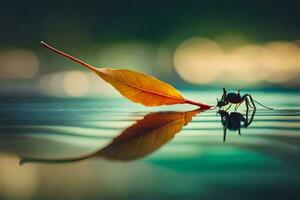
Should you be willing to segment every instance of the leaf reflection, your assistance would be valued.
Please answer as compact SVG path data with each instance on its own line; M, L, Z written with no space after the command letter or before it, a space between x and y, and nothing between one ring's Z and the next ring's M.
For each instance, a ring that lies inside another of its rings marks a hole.
M20 164L24 164L28 162L53 163L62 163L73 162L82 160L93 157L102 157L113 160L133 160L141 158L148 155L152 153L161 147L168 142L186 125L191 121L193 116L202 111L201 109L197 109L192 111L182 112L158 112L147 114L143 119L139 120L135 123L126 129L118 136L112 140L112 142L103 148L93 153L79 157L71 158L54 159L25 157L20 160Z

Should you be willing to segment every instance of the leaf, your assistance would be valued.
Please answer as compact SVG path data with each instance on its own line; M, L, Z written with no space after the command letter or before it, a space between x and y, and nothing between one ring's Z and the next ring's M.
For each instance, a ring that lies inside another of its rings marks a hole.
M106 81L115 87L121 94L134 102L144 104L142 105L149 106L169 105L176 104L180 104L185 102L185 100L179 92L172 86L164 82L154 78L138 72L127 70L122 70L104 68L100 68L95 72Z
M74 162L82 160L93 157L104 157L108 159L117 160L131 160L138 159L150 154L161 147L168 142L181 130L183 126L187 125L192 119L192 117L201 112L203 110L201 109L194 110L185 112L158 112L147 114L143 119L139 120L128 128L123 131L120 135L113 139L113 141L105 147L93 153L86 155L73 158L57 159L33 158L24 158L20 160L20 165L28 162L55 163L59 163Z
M169 84L159 80L151 76L130 70L120 69L100 68L96 68L74 57L54 48L51 46L43 42L40 43L47 48L84 66L91 70L100 76L104 80L109 83L123 95L132 101L138 103L140 103L146 106L175 105L173 104L189 104L196 105L204 109L208 109L212 106L198 102L195 102L190 100L186 100L174 87Z

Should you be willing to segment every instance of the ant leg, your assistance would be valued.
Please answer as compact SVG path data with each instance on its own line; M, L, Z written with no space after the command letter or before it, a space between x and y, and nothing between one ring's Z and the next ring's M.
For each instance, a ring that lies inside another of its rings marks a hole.
M237 110L242 103L246 100L246 96L243 96L242 99L242 101L236 105L235 110ZM248 105L249 105L249 104L248 103Z
M222 115L221 116L221 122L224 127L225 122Z
M250 94L246 94L250 99L251 102L253 106L253 109L256 110L256 107L253 99L251 95Z
M252 104L249 104L249 107L253 109L255 109Z
M238 129L238 133L240 137L241 136L241 132L239 127Z
M243 94L242 101L241 102L245 101L246 109L247 114L249 111L249 105L251 108L251 104L249 102L248 96L251 96L249 94L245 94L244 96ZM253 103L254 107L256 106L254 105ZM253 108L255 109L257 108Z
M247 97L245 97L245 101L246 109L246 113L250 112L249 111L249 101Z
M233 105L231 104L230 103L229 107L228 106L225 110L226 112L229 108L230 109L230 107Z
M226 138L226 127L224 125L223 130L223 142L225 142Z
M248 118L249 114L249 110L247 110L246 113L246 117L244 125L246 128L246 124L248 123L249 116Z
M236 111L239 105L239 104L238 102L235 106L234 111Z
M241 104L243 102L236 104L235 108L235 112Z
M248 98L248 106L251 108L256 109L256 107L255 106L252 98L250 99L251 103L250 105L248 97L251 98L249 97L250 95L249 94L245 94L245 96L244 94L242 98L243 98L245 102ZM252 99L252 100L251 101L251 99Z
M247 119L247 124L246 122L245 127L248 127L252 122L254 118L256 111L256 109L254 109L251 116L249 123Z

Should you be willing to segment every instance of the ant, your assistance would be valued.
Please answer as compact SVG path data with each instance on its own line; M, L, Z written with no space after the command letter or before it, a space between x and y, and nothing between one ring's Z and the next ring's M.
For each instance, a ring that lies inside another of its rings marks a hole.
M217 113L221 115L221 122L223 126L223 142L225 142L226 138L226 131L228 130L226 129L235 131L238 130L238 133L241 137L241 130L240 132L241 127L243 127L247 128L252 122L253 121L256 110L253 110L251 118L249 119L248 115L249 113L250 112L246 111L246 118L245 116L238 112L234 112L228 113L227 111L223 110L219 110ZM243 124L240 123L243 122Z
M220 108L219 109L219 110L226 105L230 104L229 105L229 107L224 111L226 111L233 105L231 104L236 104L235 106L235 110L237 110L240 105L244 102L245 102L247 112L249 111L249 107L254 108L252 109L256 110L256 106L254 102L255 102L263 107L268 109L273 110L273 108L268 108L270 107L265 106L254 100L250 94L246 94L242 96L241 97L240 90L242 89L240 89L236 92L229 92L228 94L225 88L223 88L223 94L220 101L217 98L217 103L216 107Z

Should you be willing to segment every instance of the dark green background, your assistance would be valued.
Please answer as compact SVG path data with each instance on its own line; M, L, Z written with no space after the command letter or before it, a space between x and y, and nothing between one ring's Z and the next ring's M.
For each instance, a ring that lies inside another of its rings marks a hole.
M299 38L300 28L299 23L300 17L300 1L294 1L196 1L172 1L168 0L162 1L143 1L139 0L127 1L60 1L55 0L51 1L0 1L1 10L0 14L1 28L0 47L13 46L28 46L35 47L35 42L41 39L65 45L71 44L75 47L86 47L89 43L135 39L139 39L155 43L159 43L175 36L178 40L196 35L203 35L210 38L226 33L237 33L254 42L259 42L273 40L294 40Z

